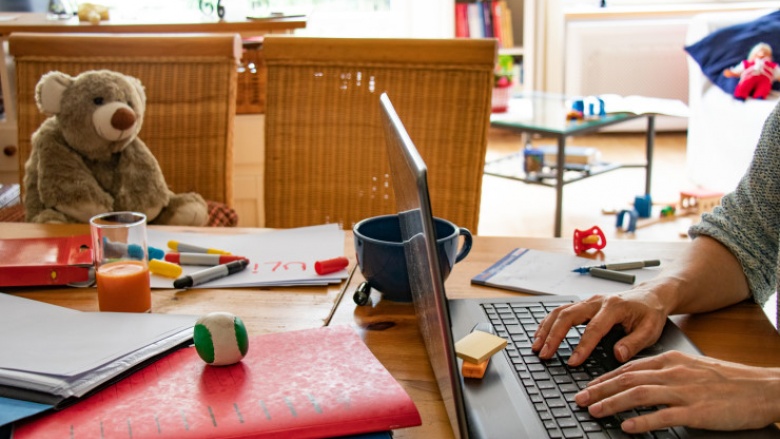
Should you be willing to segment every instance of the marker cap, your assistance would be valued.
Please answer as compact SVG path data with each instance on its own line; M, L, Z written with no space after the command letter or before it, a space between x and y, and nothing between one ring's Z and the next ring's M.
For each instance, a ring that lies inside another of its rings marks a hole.
M176 264L161 260L157 259L150 259L148 263L149 269L151 273L171 278L177 278L181 275L183 270L182 267Z
M314 267L317 274L322 275L338 271L343 269L347 267L349 263L348 259L345 257L336 257L338 258L327 259L329 260L316 261Z

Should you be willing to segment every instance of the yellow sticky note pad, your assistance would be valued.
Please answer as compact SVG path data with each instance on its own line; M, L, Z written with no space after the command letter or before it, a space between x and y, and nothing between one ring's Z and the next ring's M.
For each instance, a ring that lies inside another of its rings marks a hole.
M501 337L482 331L477 330L470 333L459 341L455 343L455 347L456 355L466 361L478 364L483 362L497 352L506 347L507 341Z

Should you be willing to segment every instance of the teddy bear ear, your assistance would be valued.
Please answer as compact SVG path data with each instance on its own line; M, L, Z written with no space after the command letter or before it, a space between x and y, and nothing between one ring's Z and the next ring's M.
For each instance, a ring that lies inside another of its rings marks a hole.
M141 81L138 79L134 77L128 77L129 80L133 86L136 90L141 100L141 105L144 106L146 105L146 100L145 89Z
M45 74L38 83L35 90L36 102L40 111L48 115L55 115L60 112L62 95L67 88L73 83L74 79L70 76L57 71L53 71Z

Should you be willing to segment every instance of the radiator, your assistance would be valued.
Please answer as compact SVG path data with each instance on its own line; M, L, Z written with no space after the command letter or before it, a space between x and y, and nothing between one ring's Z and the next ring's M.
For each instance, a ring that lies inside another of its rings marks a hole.
M565 93L570 96L586 96L602 94L639 95L652 97L678 99L688 103L688 73L686 53L683 49L688 22L688 18L669 18L667 19L629 20L612 21L607 20L572 21L566 24L565 74ZM656 122L656 130L678 131L687 129L687 119L658 116ZM644 118L636 121L615 125L612 131L641 131L647 128Z

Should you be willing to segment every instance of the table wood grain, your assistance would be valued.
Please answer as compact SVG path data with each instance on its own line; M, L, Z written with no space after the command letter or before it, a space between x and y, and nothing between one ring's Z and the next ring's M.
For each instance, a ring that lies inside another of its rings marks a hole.
M240 316L247 324L250 333L276 332L322 326L336 305L329 325L346 325L355 329L372 351L412 397L422 416L423 426L396 430L395 438L447 438L453 435L418 328L412 304L378 300L367 306L356 306L351 298L354 290L363 279L358 269L347 284L324 287L201 289L189 291L153 290L153 312L199 314L214 311L228 311ZM704 353L713 357L752 365L780 367L780 337L759 306L751 302L744 302L722 310L699 315L677 316L673 319ZM510 297L524 294L487 287L470 285L470 279L513 249L519 247L567 253L573 252L571 240L563 238L475 237L473 248L467 258L456 265L445 285L449 298L483 297ZM645 242L633 240L612 240L602 252L587 255L595 260L613 259L660 258L664 265L671 264L688 242ZM4 292L82 310L97 310L96 294L94 288L2 288ZM45 225L0 223L0 239L27 237L60 236L89 232L86 225ZM256 233L259 229L167 228L172 231L201 230L211 233ZM356 266L351 232L345 235L345 254L350 260L350 270Z

